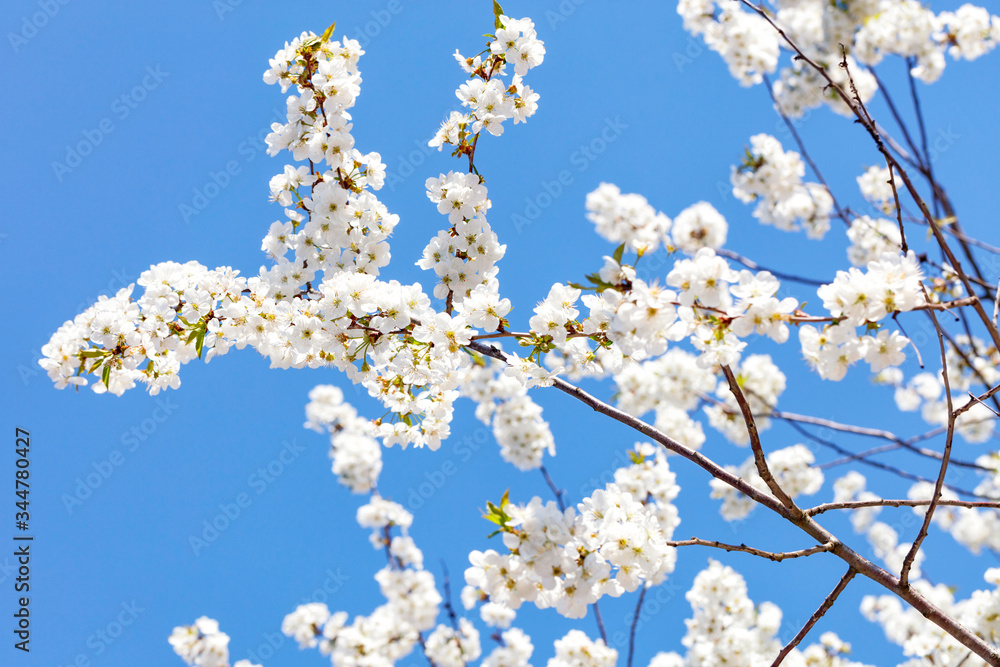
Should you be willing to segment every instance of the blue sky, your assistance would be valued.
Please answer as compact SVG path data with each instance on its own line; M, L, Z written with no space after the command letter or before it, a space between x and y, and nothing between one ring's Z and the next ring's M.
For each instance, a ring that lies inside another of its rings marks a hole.
M0 650L5 665L181 665L166 640L172 628L208 614L231 636L232 659L274 654L264 665L324 664L317 652L301 652L278 631L283 617L304 601L326 601L332 609L365 614L382 601L372 575L381 565L353 516L361 500L337 485L329 469L326 438L302 428L307 392L318 383L338 384L363 415L377 415L374 404L333 371L278 371L250 349L183 368L181 389L152 397L135 390L121 398L55 389L34 362L51 333L100 296L130 284L153 262L190 260L255 273L264 260L259 241L281 210L268 202L267 182L286 162L264 155L262 137L285 105L280 91L260 81L268 60L290 37L337 22L338 32L362 41L362 94L353 113L357 147L381 152L391 180L379 197L399 216L388 277L431 284L413 263L444 221L424 195L424 179L463 165L424 146L457 101L453 92L464 78L450 54L478 52L493 22L488 2L289 3L230 0L147 4L7 1L1 11L4 97L1 175L8 207L0 227L0 252L5 272L2 381L9 446L0 462L5 497L0 540L13 534L13 431L18 426L31 433L32 652L15 652L6 628ZM822 244L759 226L728 190L728 174L751 135L767 131L793 147L763 88L740 89L719 58L683 32L672 3L505 2L509 15L533 17L548 55L526 80L542 96L536 117L480 143L476 162L490 189L492 226L508 247L500 275L503 293L516 304L510 319L523 324L553 282L578 281L613 250L584 218L583 198L603 180L642 194L671 217L698 200L708 200L730 220L728 247L769 266L822 279L846 267L846 240L837 227ZM436 576L447 563L456 600L469 550L493 547L478 509L510 487L513 500L549 495L540 475L519 473L500 459L495 444L465 401L441 450L386 450L381 490L414 509L413 535ZM1000 198L992 175L997 147L997 56L949 65L940 83L921 89L930 138L940 145L935 166L971 233L989 240ZM842 575L841 562L822 556L776 565L745 556L689 547L640 634L636 665L644 665L657 650L679 650L689 606L682 595L711 556L744 572L754 602L772 600L784 608L789 639ZM915 435L925 429L917 418L894 415L891 393L870 387L862 367L840 384L823 383L802 365L795 340L783 348L755 339L747 351L775 354L790 380L781 408ZM556 437L559 456L548 465L557 482L578 502L637 438L552 390L534 392ZM679 537L696 536L780 550L808 547L807 540L760 512L736 527L720 521L704 472L672 459L681 484ZM879 158L858 127L821 109L808 117L799 129L839 199L860 204L854 178ZM901 653L856 613L861 596L882 590L857 579L817 630L833 629L855 646L854 659L880 664L897 661ZM958 585L964 598L995 558L969 556L936 530L927 543L929 577ZM552 655L552 641L574 626L554 613L524 609L517 622L534 637L536 666ZM195 555L189 541L242 493L251 500L209 546ZM725 463L740 464L748 454L709 430L704 452ZM602 604L610 636L624 631L633 598ZM8 559L0 555L0 612L8 619L15 601ZM878 73L905 100L904 64L889 60ZM779 448L801 440L780 424L766 433L765 446ZM897 496L907 488L892 477L870 474L871 486ZM917 527L901 509L886 517L912 539ZM826 523L865 550L842 516ZM989 447L961 444L963 458L975 458ZM790 293L817 305L816 293L795 286ZM557 194L553 184L565 169L571 180ZM838 443L859 450L872 443L842 438ZM876 102L872 113L889 126L884 106ZM612 390L596 383L587 387L607 398ZM930 475L922 461L901 461ZM830 497L831 476L816 502ZM580 626L596 637L592 618ZM414 654L404 664L425 664Z

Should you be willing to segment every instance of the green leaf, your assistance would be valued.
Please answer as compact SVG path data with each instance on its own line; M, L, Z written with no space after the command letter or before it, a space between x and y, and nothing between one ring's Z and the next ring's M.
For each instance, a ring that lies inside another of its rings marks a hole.
M493 11L495 19L494 24L495 29L499 29L504 28L500 18L504 13L502 8L498 2L494 0L493 5Z
M81 352L80 355L84 358L93 358L102 357L106 355L107 351L103 349L93 348Z
M627 245L623 243L617 248L613 254L613 258L617 264L621 265L621 260L626 246Z
M501 499L500 506L501 510L509 504L509 487L504 493Z
M320 39L321 43L328 41L332 35L335 29L336 21L334 21L326 30L321 36Z
M109 383L110 379L111 369L109 365L105 365L105 366L102 372L102 381L105 387L109 389Z
M206 329L201 329L197 334L196 347L197 357L201 360L204 343L204 339L206 334Z

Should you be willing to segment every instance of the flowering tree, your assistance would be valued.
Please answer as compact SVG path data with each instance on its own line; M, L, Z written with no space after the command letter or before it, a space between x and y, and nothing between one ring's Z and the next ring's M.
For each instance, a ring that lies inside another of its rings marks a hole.
M709 202L696 202L671 219L640 196L604 182L585 201L587 217L613 248L595 271L552 285L527 322L514 320L497 276L506 247L489 225L488 177L477 168L477 150L536 113L540 98L525 81L546 51L532 20L511 18L494 2L493 29L483 52L455 58L466 79L455 92L464 110L453 112L429 144L456 157L456 170L426 179L427 196L447 220L428 242L418 266L433 273L433 290L387 278L390 235L399 221L376 196L387 175L379 154L355 149L350 112L360 91L360 44L335 32L304 33L277 52L263 78L287 92L287 118L267 138L269 155L289 151L296 162L270 181L271 196L284 210L262 241L270 264L249 278L230 268L168 262L153 266L131 285L65 323L43 349L42 365L59 388L84 385L117 396L141 383L153 394L180 386L180 365L251 346L280 368L335 367L381 403L386 413L374 421L360 416L336 386L316 386L306 410L308 427L329 433L334 475L353 492L369 497L356 516L388 563L375 577L387 602L355 618L316 602L289 611L281 631L340 665L390 665L420 649L432 665L456 667L484 658L485 665L528 665L533 651L530 636L513 624L524 602L576 620L598 612L601 597L634 595L637 622L647 591L669 579L684 546L699 546L774 560L822 557L847 571L789 643L777 640L782 611L772 603L753 604L740 573L713 560L686 594L692 610L681 653L664 646L654 665L851 665L845 642L830 631L809 644L808 633L858 574L885 588L884 595L865 597L861 611L912 657L908 665L1000 664L1000 567L983 572L988 587L958 601L948 586L922 578L923 544L933 523L971 551L1000 549L1000 451L968 461L951 455L955 438L975 443L993 440L1000 387L997 281L975 252L1000 250L966 235L943 185L935 179L913 80L931 83L941 75L946 57L977 59L1000 40L1000 19L973 5L937 14L913 1L781 3L773 7L707 0L678 4L686 29L721 55L741 85L766 84L799 152L764 133L752 137L731 174L732 191L761 223L821 240L835 224L845 226L850 268L820 282L763 267L725 246L728 223ZM523 471L540 469L554 497L484 499L485 514L504 544L469 553L461 599L490 628L496 645L486 654L476 623L455 613L407 532L414 518L379 485L382 446L441 447L460 396L474 401L476 416L492 429L504 459ZM831 383L868 368L877 383L894 389L899 410L919 413L927 428L913 437L778 410L787 379L770 356L746 349L762 336L787 345L794 329L806 364ZM612 482L572 506L543 466L556 440L531 392L556 389L642 434ZM806 534L810 546L784 553L702 537L678 540L677 476L693 464L712 475L711 493L726 520L742 521L759 505ZM833 192L797 134L795 119L823 104L861 126L885 162L857 176L865 209L851 208ZM840 448L856 468L836 479L831 501L806 507L798 498L819 492L826 478L809 446L776 447L761 435L775 420L790 422L809 440L825 443L805 426L865 435L934 462L937 473L927 478ZM228 638L211 618L176 628L169 642L189 665L229 665ZM576 628L556 643L550 666L614 664L620 652ZM886 55L905 58L919 127L908 127L874 68ZM726 466L700 453L705 424L750 453L741 467ZM914 482L906 499L870 491L859 468L870 463ZM917 538L906 544L877 514L887 506L922 516ZM876 121L866 104L884 94L901 138ZM834 535L821 515L849 511L856 535ZM641 259L663 247L673 263L662 275L649 275ZM924 350L906 335L906 322L928 322L935 335ZM606 400L575 385L581 378L609 380L616 388ZM982 476L974 490L956 486L948 473L958 466ZM911 351L924 370L907 377L900 367ZM881 563L858 553L867 540ZM814 290L823 308L803 303ZM631 666L636 623L625 659ZM807 162L817 182L804 181Z

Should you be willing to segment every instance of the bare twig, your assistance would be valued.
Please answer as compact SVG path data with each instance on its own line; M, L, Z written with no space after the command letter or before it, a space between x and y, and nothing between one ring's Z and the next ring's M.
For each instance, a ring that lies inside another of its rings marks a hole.
M905 589L909 587L908 575L922 542L926 537L935 509L939 503L950 456L955 427L956 416L952 401L947 360L947 353L943 333L936 316L933 312L929 312L936 331L939 343L942 368L941 372L943 380L948 413L948 419L944 450L938 475L931 500L919 531L903 561L900 574L900 586Z
M942 455L932 450L916 446L915 443L945 431L940 427L909 439L903 439L891 432L886 430L844 424L831 420L775 410L771 416L781 420L807 423L842 432L887 440L914 453L930 458L940 460ZM951 464L979 470L988 470L974 462L953 460ZM883 451L892 451L889 449L868 450L867 454L879 453Z
M593 610L597 625L598 625L599 633L602 639L607 645L607 636L605 628L598 604L599 603L595 602L590 605Z
M746 546L745 544L735 545L701 539L693 537L687 540L677 541L667 541L667 546L676 547L697 545L718 548L728 552L737 551L746 553L777 562L789 559L797 558L830 551L834 546L830 544L819 545L801 550L788 552L769 552Z
M564 497L565 492L557 487L543 464L540 468L542 474L547 484L552 491L556 499L557 504L560 510L564 512L566 508L563 497Z
M870 507L917 507L929 505L932 500L876 499L878 500L836 502L823 504L804 510L807 515L814 516L828 511L846 509L856 509ZM1000 501L965 501L949 499L940 499L937 504L943 506L950 506L972 508L979 508L1000 509Z
M634 653L635 637L638 623L646 592L648 588L644 585L639 595L630 629L629 638L629 647L626 667L632 667Z
M870 67L867 69L875 79L879 91L884 97L891 114L899 127L907 144L912 152L914 157L911 159L909 155L899 149L895 149L908 160L922 172L925 168L921 154L917 148L909 133L908 129L896 107L886 85L880 80L874 68ZM891 137L886 133L880 132L888 139L891 141Z
M906 61L907 76L912 100L920 134L923 156L922 161L925 167L928 180L933 183L935 180L933 174L933 167L930 158L926 128L922 110L920 103L915 79L911 71L916 64L914 57L908 57ZM935 207L935 213L938 213L939 200L935 190L933 202Z
M790 496L783 490L770 471L761 444L752 411L729 365L722 365L721 368L727 380L729 387L739 406L748 432L756 468L759 475L774 495L793 515L799 511Z
M443 575L444 600L443 605L449 617L451 625L456 632L459 630L458 619L451 601L451 593L449 573L444 559L442 559L441 564Z
M714 252L718 255L731 259L754 271L765 270L781 280L785 280L813 286L821 286L826 283L820 280L803 277L781 272L767 267L762 266L756 262L737 253L731 250L723 248L719 248Z
M836 600L857 573L853 566L846 573L816 611L812 615L806 623L795 636L778 654L771 667L777 667L784 659L805 637L812 628L820 619L832 606Z
M986 392L977 397L970 394L971 397L969 402L956 410L954 414L956 418L974 406L994 396L1000 389L1000 384L991 388Z

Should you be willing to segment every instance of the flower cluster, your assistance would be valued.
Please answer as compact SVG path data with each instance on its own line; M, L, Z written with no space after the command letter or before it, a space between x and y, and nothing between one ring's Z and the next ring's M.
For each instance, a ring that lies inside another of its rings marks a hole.
M192 626L176 626L168 640L175 652L189 665L196 667L229 667L229 653L228 646L230 639L228 635L220 631L217 621L206 617L199 617ZM240 660L232 667L262 667L252 663L248 660Z
M618 653L615 649L607 646L602 639L592 640L579 630L572 630L566 635L555 642L555 656L547 662L547 667L614 667L617 661Z
M450 227L439 232L424 249L422 258L416 264L425 270L432 269L439 278L433 293L438 298L452 298L467 316L485 324L496 322L490 330L495 330L510 308L509 300L503 305L499 297L496 264L504 255L507 246L501 245L486 219L485 212L491 205L482 179L479 175L450 172L437 178L428 179L426 185L430 201L437 203L438 211L449 216Z
M880 328L875 335L857 335L856 328L865 324L867 332L878 328L873 325L891 314L917 309L926 303L922 282L922 274L914 253L910 251L906 256L896 253L885 253L867 264L867 272L852 267L848 272L838 271L833 283L822 286L816 291L835 320L819 330L809 324L800 328L799 337L804 357L825 379L839 380L844 377L849 366L862 359L868 362L873 373L902 364L906 357L903 350L910 342L908 338L895 331Z
M834 283L822 286L816 291L827 310L836 317L851 325L860 326L867 322L876 322L896 312L903 312L915 309L925 303L921 286L922 273L915 255L911 250L905 255L895 252L885 253L867 264L867 272L853 267L848 272L838 271Z
M465 618L460 618L457 629L441 624L428 636L425 642L425 653L427 658L432 664L444 667L463 667L468 663L479 658L481 654L481 648L479 634L474 625Z
M544 43L538 39L533 23L529 18L517 19L501 15L497 17L498 25L485 57L466 58L456 51L455 57L461 67L469 74L470 79L455 92L463 106L470 110L465 113L454 111L428 145L442 150L444 144L455 145L454 155L474 155L476 141L484 128L496 137L502 134L504 121L513 119L515 124L523 122L535 113L539 96L522 81L528 70L542 63L545 53ZM508 64L513 64L514 74L509 85L504 83L500 77L505 75Z
M943 530L949 532L955 540L977 555L984 549L996 552L1000 547L1000 512L994 509L984 509L969 507L937 506L932 519L933 523ZM975 463L986 470L984 480L974 490L980 497L1000 499L1000 459L995 451L993 454L978 457ZM917 482L908 491L907 497L914 500L927 500L933 496L933 484L926 482ZM949 489L943 488L940 496L945 499L957 499L957 495ZM913 507L914 513L922 517L927 507Z
M947 349L946 358L953 403L956 407L967 400L974 386L991 387L1000 381L1000 355L994 347L975 337L971 338L965 335L954 336L954 345ZM945 426L948 422L948 410L943 376L925 372L918 373L905 382L902 371L893 368L884 370L879 376L882 383L895 387L894 397L898 409L904 412L920 411L923 419L930 425ZM996 422L996 413L985 404L976 402L956 418L956 433L971 443L987 442L993 435Z
M964 660L979 665L987 664L975 657L968 661L969 650L954 638L926 619L915 609L903 607L896 596L865 596L860 609L866 618L882 625L888 639L902 647L905 655L912 657L905 667L929 664L959 664ZM975 591L968 599L955 601L954 590L943 584L933 585L924 580L914 581L913 586L916 591L930 600L952 618L994 645L1000 641L1000 568L990 568L984 574L985 581L993 586L992 590Z
M492 426L494 436L500 447L501 456L522 471L541 467L544 454L555 455L555 441L547 423L542 418L542 409L533 401L522 383L505 373L506 365L499 361L481 362L467 368L460 390L463 396L467 396L477 403L476 416L484 423Z
M673 246L689 255L695 254L700 248L709 248L716 250L725 245L728 229L728 224L725 219L710 203L702 201L694 204L681 211L674 219L671 230Z
M898 179L898 175L893 172L893 178L890 180L888 167L873 166L866 169L865 173L857 178L859 189L864 199L878 208L885 214L892 214L895 210L895 197L893 193L894 186L898 192L902 186Z
M481 597L516 610L525 602L532 602L539 608L555 607L561 615L571 618L583 618L588 606L604 595L616 596L636 590L643 582L658 583L674 568L675 556L665 542L673 526L661 526L653 510L613 483L604 488L597 490L574 509L560 510L554 502L543 503L537 496L526 505L503 504L494 507L493 519L500 524L505 545L511 553L503 555L493 550L474 551L469 555L471 566L465 573L466 583L479 591ZM633 474L630 479L640 485L643 477ZM660 490L661 497L668 497L671 491ZM653 465L667 466L664 458Z
M883 218L873 219L868 216L860 216L852 221L847 233L848 239L852 242L847 251L848 259L854 267L862 267L872 262L877 261L885 254L892 254L897 252L901 246L901 237L897 222Z
M678 4L678 12L683 18L685 30L696 36L702 36L709 48L719 53L728 66L731 75L744 87L762 82L764 74L773 72L776 68L780 52L778 35L763 18L742 9L738 4L713 0L681 0Z
M670 219L664 214L655 210L641 194L623 194L615 184L601 183L598 188L588 194L586 200L587 219L594 223L597 233L604 238L614 243L624 243L635 251L648 252L655 251L661 243L669 244Z
M335 667L359 667L363 665L389 667L410 653L421 639L421 632L433 628L442 599L436 589L433 575L422 568L422 553L405 534L412 521L412 515L399 505L374 495L369 503L358 509L357 518L359 525L373 529L371 542L375 548L385 549L390 563L375 574L375 578L386 601L367 616L359 615L348 625L348 612L331 613L324 603L311 603L300 606L284 618L282 632L298 641L300 648L318 648L323 655L329 655ZM457 661L448 664L463 665L462 656L473 659L479 655L478 634L472 626L463 626L462 632L449 638L459 644ZM456 657L446 646L436 645L442 658ZM403 535L390 535L394 528L402 529ZM435 643L444 639L444 632L439 632Z
M752 136L741 166L732 166L731 179L734 196L746 203L757 201L753 215L764 224L772 225L784 231L793 231L804 227L809 238L821 239L829 229L833 200L826 187L817 183L802 183L805 169L799 153L791 151L784 151L779 141L770 135L760 134Z
M897 55L909 62L912 76L929 84L937 80L945 68L945 52L955 59L974 60L995 48L1000 38L1000 20L981 7L965 3L955 11L934 12L916 0L876 0L846 3L800 2L780 0L770 17L807 57L824 68L828 76L848 94L866 104L878 89L877 79L861 65L875 66L887 55ZM791 49L767 20L735 3L712 0L680 0L677 6L687 32L702 37L709 48L719 53L730 69L730 74L743 86L757 84L778 68L781 48ZM797 118L809 109L825 103L834 111L848 116L852 113L841 97L828 89L827 81L800 59L795 58L783 69L772 87L780 111ZM838 67L844 61L848 68Z
M651 411L655 411L655 426L679 442L693 449L699 449L706 439L700 423L688 416L701 404L699 396L707 394L716 388L717 380L712 372L698 364L697 357L675 346L656 359L626 366L614 376L619 408L637 417L641 417Z
M329 454L333 461L332 470L338 477L338 481L355 493L367 493L375 488L382 466L381 449L379 444L372 436L372 425L370 421L359 417L355 408L343 400L343 392L337 387L330 385L317 385L309 394L310 401L306 407L306 427L319 432L329 431L331 446Z

